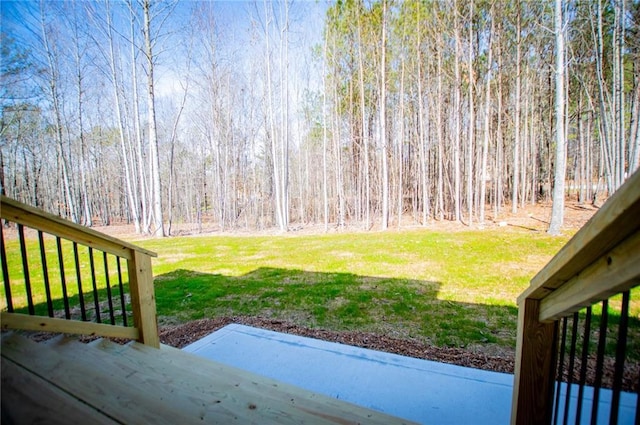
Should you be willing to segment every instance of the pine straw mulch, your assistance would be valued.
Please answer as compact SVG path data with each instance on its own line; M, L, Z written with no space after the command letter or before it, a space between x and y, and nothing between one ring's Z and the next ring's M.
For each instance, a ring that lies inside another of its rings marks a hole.
M397 354L415 358L423 359L491 371L513 374L515 363L513 354L490 355L454 347L436 347L419 341L395 338L372 333L355 331L334 331L304 327L287 321L256 317L237 316L198 320L175 326L160 328L160 340L164 344L179 348L186 346L229 324L234 323L333 342ZM625 391L639 392L640 364L636 362L626 362L622 386ZM611 388L613 381L615 358L605 358L603 369L602 387ZM591 357L587 364L586 379L587 385L593 385L596 373L595 358ZM578 382L580 370L580 359L576 359L574 367L574 382ZM565 366L564 376L566 381L568 366Z

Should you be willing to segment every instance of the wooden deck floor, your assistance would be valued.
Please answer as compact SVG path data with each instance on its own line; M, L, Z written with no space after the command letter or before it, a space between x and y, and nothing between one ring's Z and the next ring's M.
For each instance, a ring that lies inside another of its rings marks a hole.
M57 338L47 343L36 343L16 334L2 336L1 366L2 376L2 423L95 423L99 424L128 423L183 424L195 423L290 424L312 423L328 424L404 424L409 422L224 365L200 358L173 348L164 346L159 350L135 343L122 346L102 340L89 344L83 344L68 338Z

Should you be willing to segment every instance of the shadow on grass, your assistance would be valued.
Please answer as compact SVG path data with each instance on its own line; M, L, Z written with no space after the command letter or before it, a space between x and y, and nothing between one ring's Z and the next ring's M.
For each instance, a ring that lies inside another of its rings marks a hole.
M347 273L329 273L273 268L259 268L242 276L227 276L180 269L155 277L158 314L161 320L176 320L180 322L210 317L240 315L259 316L290 321L303 326L324 328L334 330L358 330L375 332L401 338L417 338L439 346L464 347L468 345L493 343L507 347L515 347L517 308L510 306L470 304L438 299L440 282L363 276Z
M124 295L124 310L127 314L123 314L121 294L118 284L111 287L111 302L109 302L108 290L104 287L97 289L97 297L94 298L94 294L93 290L86 290L83 292L82 299L84 306L84 321L97 322L97 316L96 311L100 312L100 322L107 324L114 324L120 326L126 325L133 326L133 315L130 302L130 294L128 282L122 286L122 292ZM55 318L67 318L67 313L70 320L74 320L83 321L83 314L79 295L76 290L73 294L68 296L68 311L62 295L52 300L52 305ZM48 316L49 308L47 302L43 302L34 304L34 311L36 316ZM15 313L28 314L28 307L23 307L15 308ZM97 298L97 309L95 299Z
M439 298L440 283L432 281L374 277L345 273L330 273L274 268L259 268L242 276L230 276L179 269L155 277L156 306L160 324L176 324L199 319L226 316L254 316L289 321L301 326L339 331L353 330L371 332L398 338L414 338L437 346L464 347L471 345L495 345L502 348L515 349L517 308L513 306L466 303ZM640 361L640 319L630 316L627 353L631 360ZM606 354L614 355L618 337L619 311L610 307ZM102 323L110 323L110 310L106 289L101 287L98 297ZM118 288L115 284L112 288L112 306L117 325L122 325L122 312ZM590 352L594 352L599 330L599 309L594 307L591 329ZM86 291L83 296L88 320L95 321L95 305L92 291ZM78 294L69 298L72 319L81 320ZM61 296L52 301L56 317L64 318L64 303ZM124 282L128 326L132 326L131 310L128 283ZM35 304L36 315L47 316L47 303ZM14 310L20 313L27 313L27 307ZM580 316L579 323L584 323L584 311Z
M438 346L465 347L472 345L496 345L502 348L515 349L517 326L517 310L516 306L464 303L439 298L440 283L431 281L374 277L345 273L329 273L277 268L259 268L241 276L230 276L180 269L156 276L155 281L158 314L160 318L178 322L224 316L256 316L289 321L302 326L323 328L337 331L352 330L367 331L400 338L415 338ZM635 361L640 360L640 320L632 315L629 319L627 355ZM609 308L606 354L614 355L618 337L619 311ZM600 323L599 311L595 307L591 325L590 352L594 352ZM579 319L581 330L585 319L584 310Z

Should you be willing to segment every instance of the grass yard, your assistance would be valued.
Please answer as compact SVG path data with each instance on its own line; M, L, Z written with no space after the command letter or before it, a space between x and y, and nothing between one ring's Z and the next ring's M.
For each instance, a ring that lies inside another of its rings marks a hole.
M154 266L159 313L162 322L171 323L223 315L256 315L287 320L306 326L340 330L359 330L377 332L403 338L412 337L439 345L460 346L477 343L493 343L503 346L513 346L515 339L515 299L538 269L559 249L566 240L519 232L492 231L441 233L420 230L395 233L358 233L333 235L261 237L193 237L174 239L170 245L163 240L142 241L141 245L161 253Z
M381 333L400 338L413 338L440 346L511 350L515 345L517 311L514 299L528 286L528 282L567 241L569 237L551 237L542 232L534 232L517 229L497 229L477 231L438 232L421 229L398 232L354 233L319 235L248 236L204 236L141 240L136 243L159 254L153 261L159 321L161 325L177 324L201 318L238 315L287 320L303 326L337 330L354 330ZM19 274L19 251L17 241L8 240L10 275ZM633 344L638 344L637 326L640 315L640 294L636 288L632 303ZM52 285L59 285L59 273L50 262ZM48 255L55 255L55 242L48 241ZM65 259L73 260L70 244L65 249ZM30 250L37 256L37 240L32 240ZM43 302L43 290L35 290ZM629 352L640 352L640 347L634 347Z

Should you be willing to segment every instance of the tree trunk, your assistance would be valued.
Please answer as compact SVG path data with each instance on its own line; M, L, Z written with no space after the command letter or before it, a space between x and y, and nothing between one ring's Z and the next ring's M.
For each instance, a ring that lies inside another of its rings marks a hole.
M386 11L387 7L386 0L383 0L381 52L380 77L379 114L379 127L382 152L382 223L381 221L382 230L388 229L389 213L389 178L387 145L388 139L386 128L386 30Z
M594 28L593 19L591 20L592 32L596 41L596 73L598 82L599 96L599 123L603 139L602 146L608 185L610 193L614 190L615 184L615 172L613 164L611 160L611 150L615 143L615 138L609 114L610 106L605 92L604 69L604 56L603 51L604 47L603 34L603 16L601 0L598 0L596 19L597 17L597 28Z
M613 59L614 87L613 87L616 135L616 141L618 149L616 153L617 157L615 161L616 165L616 182L615 189L619 188L626 179L626 148L625 109L624 76L624 49L625 51L624 38L625 0L614 1L614 34Z
M361 19L360 8L358 8L358 23L357 27L358 43L358 70L360 97L361 121L361 136L364 147L364 176L365 180L364 195L364 201L365 229L369 230L371 225L370 210L371 200L370 167L369 160L370 156L369 151L369 146L370 142L368 136L366 114L364 78L364 64L362 48Z
M120 143L122 155L122 163L125 174L125 184L130 212L133 220L136 233L141 233L140 217L137 199L132 182L132 174L130 170L125 138L125 129L122 112L116 58L113 33L112 18L109 3L107 3L107 36L109 43L109 63L113 88L114 102L118 127L119 129Z
M61 169L63 189L67 208L65 212L73 222L78 223L79 221L71 186L71 181L69 175L67 155L64 148L61 103L58 84L59 82L59 74L58 61L50 44L49 35L45 22L45 16L44 3L41 3L41 24L42 40L47 60L48 72L48 88L54 110L56 147L58 159Z
M501 17L499 12L496 17L499 25L495 35L498 39L497 46L498 61L497 62L497 80L498 88L497 105L496 142L496 168L494 173L495 177L494 182L495 186L494 215L493 220L496 221L502 211L503 199L503 178L508 172L507 167L504 166L504 158L503 121L503 78L502 74L503 70L503 55L502 38L503 30Z
M399 150L398 154L399 158L398 162L398 166L397 203L397 228L401 229L401 224L403 212L403 161L404 129L405 112L404 111L405 100L404 91L405 69L405 62L404 57L401 61L400 93L400 103L399 120L400 131L398 145Z
M135 43L136 25L137 18L132 5L129 3L130 20L131 66L131 70L133 102L133 130L135 141L135 149L136 159L132 162L137 170L138 174L138 182L136 185L133 176L136 170L132 170L131 175L132 189L141 227L140 231L145 234L150 233L150 210L148 202L147 182L143 157L143 144L141 132L138 89L136 52L137 48ZM115 90L119 90L116 86Z
M443 220L445 207L444 202L444 141L442 125L442 105L444 101L443 97L442 80L442 54L439 46L438 48L437 57L437 87L436 126L438 149L437 172L437 190L438 208L436 213L439 220Z
M281 31L281 55L285 56L281 63L281 73L282 77L281 86L283 86L282 93L283 112L282 147L282 169L280 174L282 179L281 190L282 190L281 207L283 222L281 229L285 231L288 230L289 224L289 80L288 76L289 72L288 53L289 23L289 5L288 0L284 0L285 14L285 18L284 26Z
M548 233L552 235L559 235L563 224L565 192L566 145L565 134L565 119L564 115L565 107L565 90L564 86L565 80L565 55L563 19L562 12L562 0L555 0L555 32L556 50L555 89L555 109L556 131L556 156L554 172L554 179L552 213Z
M82 211L81 217L83 226L92 227L92 217L89 199L89 192L87 182L87 157L86 152L87 148L87 144L84 126L84 87L83 82L84 78L83 71L83 61L84 53L81 54L79 24L79 20L76 7L74 10L73 30L74 48L75 76L77 92L78 129L80 142L80 157L78 163L80 175L80 199Z
M322 97L323 101L322 110L322 128L323 126L322 153L323 193L323 209L324 231L328 233L329 215L328 186L327 142L328 137L327 132L328 127L327 116L327 86L326 82L327 74L327 58L328 35L325 33L323 59L323 71L322 75L323 81L323 93Z
M473 60L473 0L469 0L469 35L468 39L469 45L468 61L469 87L468 85L469 109L468 140L467 153L467 198L468 220L468 226L471 226L473 222L473 153L475 130L474 100L473 87L474 83ZM488 111L486 116L489 116Z
M159 236L164 237L165 233L163 221L162 198L162 193L160 173L160 165L157 134L155 106L154 76L153 72L155 59L152 49L152 44L150 8L150 0L144 0L143 6L144 14L145 53L147 60L147 73L148 117L149 124L148 125L150 152L150 157L152 188L154 229L154 234Z
M515 105L514 128L513 170L513 174L511 208L513 214L517 213L518 203L520 164L520 142L521 96L521 86L522 82L521 77L521 9L520 0L517 0L516 5L517 9L516 26L516 68L515 97L514 101Z
M461 88L460 63L460 41L458 15L457 13L458 7L457 0L454 0L454 29L455 35L454 39L455 47L454 70L455 79L454 84L454 110L453 110L455 126L454 133L454 217L455 221L460 221L461 217L460 206L461 182L460 157L461 122L461 115L460 111L461 105Z

